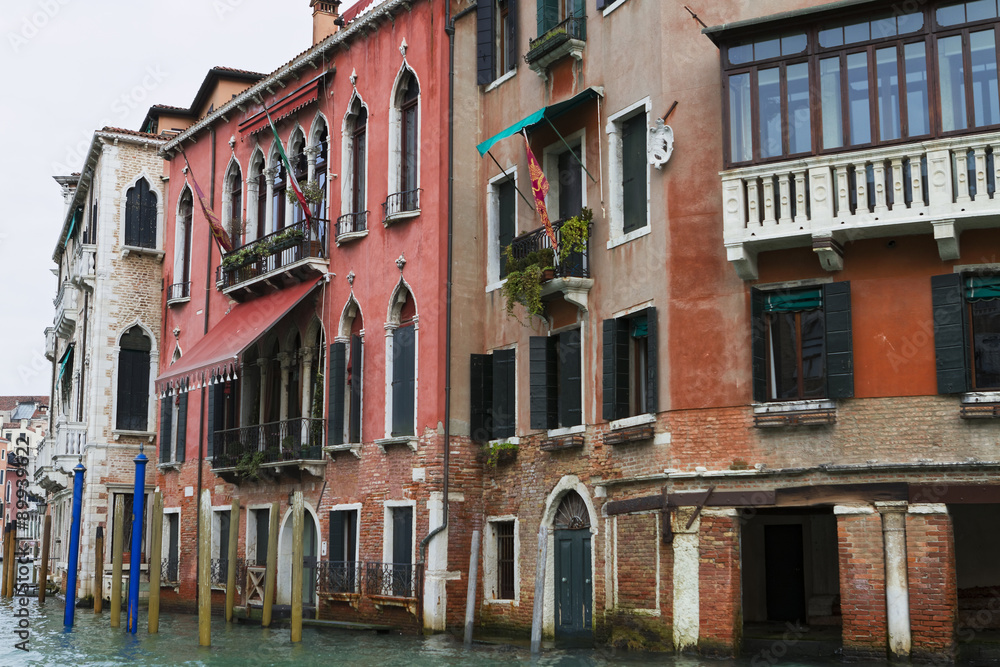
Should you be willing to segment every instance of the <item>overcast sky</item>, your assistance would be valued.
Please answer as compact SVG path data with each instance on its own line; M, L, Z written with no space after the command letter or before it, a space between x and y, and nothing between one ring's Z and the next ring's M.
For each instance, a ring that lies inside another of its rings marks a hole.
M108 125L138 130L149 106L156 103L188 107L209 67L226 66L268 73L312 45L310 0L90 0L3 0L0 16L0 138L7 157L0 162L0 299L4 314L0 318L0 395L49 394L51 365L44 357L44 329L53 323L56 282L52 257L64 214L64 203L54 176L79 171L95 130Z

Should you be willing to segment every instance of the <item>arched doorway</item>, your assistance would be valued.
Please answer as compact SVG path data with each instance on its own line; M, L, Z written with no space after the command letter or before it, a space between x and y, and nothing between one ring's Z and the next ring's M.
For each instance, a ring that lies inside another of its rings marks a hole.
M554 535L555 633L557 639L589 639L592 634L592 604L593 596L590 513L584 499L575 491L571 490L562 497L553 521Z
M310 509L306 508L304 512L303 541L303 568L302 585L303 589L302 600L304 606L315 605L316 570L318 558L318 535L316 518ZM282 523L279 539L278 560L278 583L277 600L278 604L291 604L291 574L293 541L292 530L293 522L290 508Z

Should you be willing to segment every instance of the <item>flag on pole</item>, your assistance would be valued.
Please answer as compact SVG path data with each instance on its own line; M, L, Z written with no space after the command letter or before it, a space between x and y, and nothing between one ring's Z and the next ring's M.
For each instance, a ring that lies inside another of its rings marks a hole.
M229 236L225 230L220 219L214 212L200 187L197 182L189 163L183 148L181 148L181 153L184 158L192 183L197 195L203 211L210 224L214 236L221 249L225 252L231 252L233 248L232 242Z
M549 184L540 165L531 150L526 133L522 130L526 148L531 185L535 201L535 207L540 217L546 232L551 242L553 251L557 250L558 244L554 230L550 221L545 203L545 198L549 190Z
M291 186L294 192L308 224L312 228L312 219L308 203L299 185L289 160L283 148L278 132L270 115L267 107L262 100L262 104L275 140L280 155L285 166L288 178L288 182Z

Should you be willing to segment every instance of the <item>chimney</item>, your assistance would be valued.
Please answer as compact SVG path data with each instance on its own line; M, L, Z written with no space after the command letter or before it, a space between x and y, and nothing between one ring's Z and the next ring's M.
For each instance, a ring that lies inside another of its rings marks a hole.
M340 24L338 8L342 0L310 0L310 5L313 9L313 45L317 44L338 31Z

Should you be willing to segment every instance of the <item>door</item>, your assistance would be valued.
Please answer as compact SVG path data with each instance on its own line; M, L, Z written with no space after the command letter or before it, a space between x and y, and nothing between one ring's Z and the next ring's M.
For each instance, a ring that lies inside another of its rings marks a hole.
M412 580L412 547L413 507L397 507L392 509L393 527L392 556L392 595L409 597L414 595Z
M788 525L766 525L764 533L765 543L765 586L767 615L768 621L798 622L806 620L804 577L804 562L802 528L801 523Z
M591 638L592 618L592 580L591 557L591 534L589 528L578 530L555 530L555 550L556 636L560 639L587 639Z

